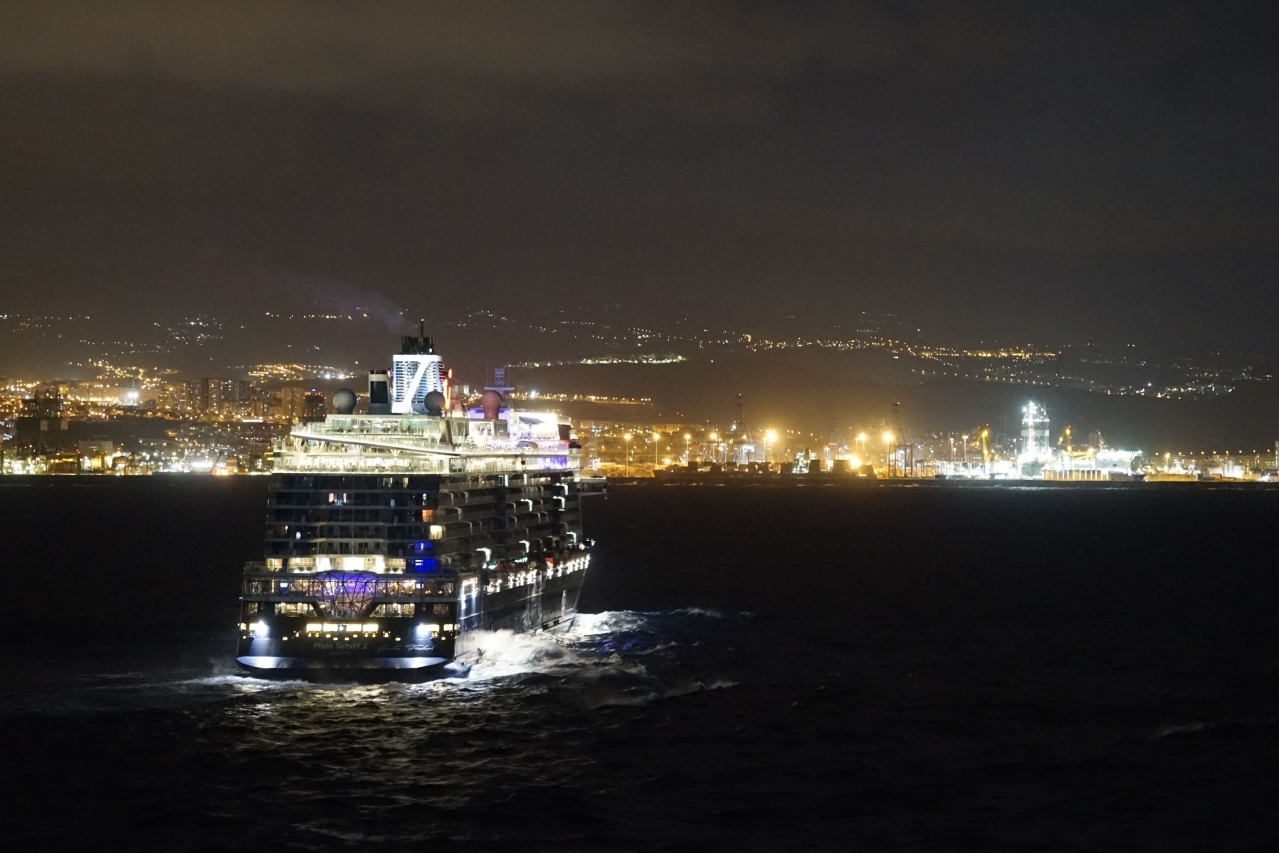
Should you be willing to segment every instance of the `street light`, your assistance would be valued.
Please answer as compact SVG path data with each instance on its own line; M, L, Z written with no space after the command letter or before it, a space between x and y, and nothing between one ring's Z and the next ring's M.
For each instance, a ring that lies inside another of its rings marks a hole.
M770 454L772 444L776 441L777 435L776 430L767 430L764 437L765 443L765 463L767 464L771 462Z
M684 435L685 444L686 446L685 459L685 463L691 462L689 443L691 439L691 434L686 432Z
M660 448L659 446L661 435L660 431L654 431L653 435L654 447L654 476L656 476L656 472L659 465L659 454Z
M624 436L626 451L626 465L625 469L627 478L629 476L630 448L630 443L632 436L631 432L626 432Z

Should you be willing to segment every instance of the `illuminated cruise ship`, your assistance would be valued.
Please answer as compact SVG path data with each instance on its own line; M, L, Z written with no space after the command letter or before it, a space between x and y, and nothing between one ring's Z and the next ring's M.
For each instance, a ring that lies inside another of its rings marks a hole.
M591 555L591 542L582 535L581 499L603 491L603 478L583 476L571 425L553 413L518 411L505 406L501 388L486 389L479 407L465 410L451 399L451 379L427 336L406 337L390 372L369 374L369 413L354 414L356 395L344 389L333 397L337 411L320 422L301 425L276 444L268 499L265 558L245 567L237 663L258 675L319 680L423 680L463 668L477 657L479 632L509 629L517 632L565 629L571 624Z

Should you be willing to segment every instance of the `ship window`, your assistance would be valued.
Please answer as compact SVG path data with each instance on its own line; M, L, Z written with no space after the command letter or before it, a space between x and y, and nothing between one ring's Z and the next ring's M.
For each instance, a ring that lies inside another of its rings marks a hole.
M414 604L380 604L374 609L370 615L374 617L395 618L414 616L416 608Z
M438 603L433 605L432 610L433 613L439 615L448 615L450 612L450 604L440 604Z
M435 509L423 509L421 512L421 520L424 522L432 522L435 518Z
M439 540L443 538L444 534L444 525L432 524L429 529L429 535L431 540Z

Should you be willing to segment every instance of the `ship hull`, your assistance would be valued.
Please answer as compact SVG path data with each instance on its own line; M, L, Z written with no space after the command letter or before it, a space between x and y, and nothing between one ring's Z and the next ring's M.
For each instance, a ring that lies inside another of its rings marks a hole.
M384 658L341 661L308 657L242 656L236 659L241 670L255 677L278 681L303 681L319 683L420 683L459 674L452 660L441 658Z
M267 636L242 636L236 661L241 670L253 676L271 680L331 683L416 683L462 675L482 657L484 635L499 631L518 633L564 633L572 626L586 569L567 574L536 578L533 582L514 587L492 582L475 584L475 593L468 602L464 590L457 609L462 616L457 635L449 637L415 637L416 619L382 620L378 635L324 635L305 631L307 619L275 619Z

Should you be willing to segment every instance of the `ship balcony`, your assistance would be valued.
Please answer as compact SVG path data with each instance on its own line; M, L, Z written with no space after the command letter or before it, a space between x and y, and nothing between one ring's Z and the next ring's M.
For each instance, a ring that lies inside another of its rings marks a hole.
M485 494L481 493L452 493L441 491L439 495L437 508L457 508L496 503L497 495L490 493Z
M450 523L456 523L460 521L473 521L497 517L502 511L497 505L481 506L469 511L453 508L446 508L437 511L437 519Z
M449 542L479 535L491 535L504 529L497 524L497 519L492 517L484 519L469 520L450 522L445 525L443 534L438 541Z

